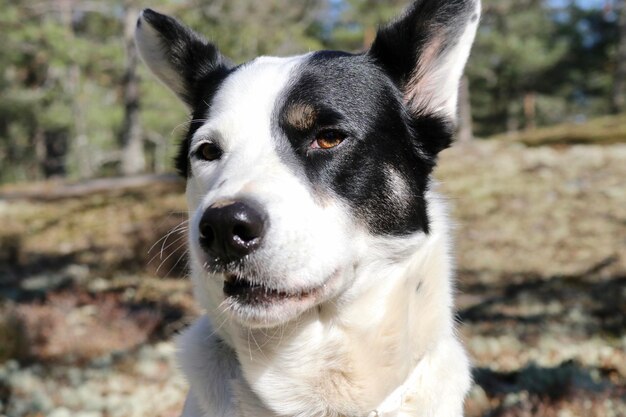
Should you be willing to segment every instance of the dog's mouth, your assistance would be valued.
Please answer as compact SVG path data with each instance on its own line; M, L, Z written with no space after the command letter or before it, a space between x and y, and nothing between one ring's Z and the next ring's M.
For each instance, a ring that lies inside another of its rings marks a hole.
M342 274L337 269L323 281L306 287L278 287L268 284L264 280L253 277L231 272L223 273L223 290L224 302L222 306L228 314L245 327L270 327L290 321L316 306L324 303L331 299L341 290Z
M234 274L227 274L224 282L223 289L224 294L232 300L240 304L253 305L265 305L274 304L281 301L292 300L296 301L306 299L314 296L319 292L320 288L315 288L298 291L289 291L270 288L262 284Z

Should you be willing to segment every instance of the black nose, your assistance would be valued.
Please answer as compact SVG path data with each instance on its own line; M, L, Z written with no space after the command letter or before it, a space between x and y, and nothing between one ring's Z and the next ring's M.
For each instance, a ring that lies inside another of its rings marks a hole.
M266 227L266 217L263 211L251 202L237 201L219 202L206 209L199 224L200 242L203 248L222 261L231 262L239 259L251 253L260 246Z

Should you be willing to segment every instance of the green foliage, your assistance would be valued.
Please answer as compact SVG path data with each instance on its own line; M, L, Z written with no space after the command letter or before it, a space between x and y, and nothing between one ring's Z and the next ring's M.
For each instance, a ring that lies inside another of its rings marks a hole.
M556 38L554 22L547 5L540 1L531 0L517 1L485 0L483 16L467 72L470 80L472 107L478 133L485 134L521 127L523 115L522 101L525 94L538 92L537 88L546 72L554 66L563 56L567 47L565 41Z
M618 42L617 25L617 19L604 10L581 8L574 3L559 12L560 19L556 21L556 33L559 38L567 41L567 49L563 57L551 70L546 73L546 80L558 80L553 94L563 97L567 102L568 112L573 114L580 113L590 115L607 113L609 109L609 99L613 81L614 68L616 63L615 50Z
M607 47L616 43L615 24L602 10L581 8L575 1L562 8L553 7L550 1L530 0L517 1L484 0L484 14L467 71L470 79L472 105L476 131L480 135L490 135L498 132L516 130L534 123L548 125L585 115L590 116L606 113L608 108L612 75L608 65L611 61ZM530 94L536 95L535 114L529 114L522 101ZM536 120L527 120L532 115Z
M69 144L69 153L64 157L67 175L74 178L116 173L119 162L119 135L123 119L124 21L127 13L138 13L130 7L136 3L122 0L85 2L47 2L0 0L0 24L3 28L3 46L0 50L0 158L0 183L39 179L47 175L44 169L48 155L46 148L56 141ZM314 28L323 1L313 0L298 2L279 0L260 2L251 0L221 1L184 1L174 3L165 1L150 2L150 7L176 16L218 44L225 54L239 63L261 54L290 54L321 48ZM187 120L186 110L170 92L157 82L142 66L140 70L141 84L141 117L151 171L169 169L170 161Z
M406 4L406 1L396 0L389 1L375 0L348 0L340 3L343 7L339 9L341 13L329 34L325 39L326 46L332 48L353 51L360 51L368 47L373 40L377 28L390 20L398 14Z
M277 55L287 55L320 48L321 44L312 28L319 20L325 2L321 0L305 0L296 2L288 0L270 0L266 1L246 0L200 0L193 2L185 2L179 7L155 7L156 10L173 14L197 31L203 34L210 40L218 45L221 51L235 62L242 62L260 55L272 54Z
M135 2L128 0L55 2L0 0L0 26L3 30L0 64L0 183L39 179L55 173L46 169L51 148L66 148L59 157L66 162L64 175L75 178L117 173L120 151L119 139L124 117L124 21L128 14L137 13ZM481 136L538 125L545 125L606 113L609 107L618 38L616 17L600 9L582 7L573 1L560 8L545 0L483 0L484 14L468 69L475 130ZM176 1L154 0L148 6L177 17L216 43L225 54L237 64L263 54L285 55L323 48L363 51L374 38L377 27L400 12L407 0L307 0L296 2L285 0L182 0ZM141 120L149 171L167 170L188 117L186 109L141 66Z
M0 7L3 11L0 21L7 35L3 40L4 46L0 50L0 83L3 93L0 103L0 155L13 163L0 167L0 181L11 181L42 178L40 166L45 163L45 148L52 137L62 136L63 142L67 142L80 133L78 124L83 122L89 146L96 152L100 150L100 145L113 139L111 123L88 123L94 120L112 121L112 114L119 113L116 100L108 106L99 99L117 88L123 54L119 47L118 35L120 26L112 14L102 14L114 36L91 38L88 29L93 12L80 17L78 10L64 9L57 2L15 2L7 0L0 0ZM69 161L77 159L70 144Z

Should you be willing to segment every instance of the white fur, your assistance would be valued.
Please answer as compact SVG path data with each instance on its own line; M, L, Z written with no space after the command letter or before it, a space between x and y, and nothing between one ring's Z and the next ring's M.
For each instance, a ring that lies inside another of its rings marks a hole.
M143 11L138 18L142 23L137 28L135 32L135 41L142 58L157 77L178 96L182 97L184 92L183 82L180 76L169 64L163 53L163 46L156 30L143 19Z
M456 120L459 86L459 82L470 53L479 22L478 17L481 13L481 1L476 1L476 19L468 23L457 44L443 55L438 56L438 50L441 42L435 37L432 43L426 49L419 63L419 70L415 72L408 84L408 88L406 92L406 99L414 108L434 113L439 113Z
M188 182L187 197L191 212L190 242L197 295L207 309L215 312L223 301L221 291L223 276L207 275L203 267L205 254L198 244L198 226L201 216L209 206L223 201L241 198L250 198L260 203L269 215L269 227L264 238L266 244L249 256L247 262L255 266L257 274L266 286L287 291L296 291L325 286L329 297L341 289L344 280L331 280L351 255L345 248L350 247L351 232L347 212L336 199L327 198L326 204L320 205L307 186L287 163L292 156L287 149L278 150L271 129L272 112L290 73L304 58L270 58L262 57L248 64L228 78L221 87L212 104L210 116L204 125L196 131L191 143L192 151L207 140L218 141L225 154L218 160L210 162L196 160L192 162L192 176ZM275 322L284 320L285 309L281 308L257 318L254 311L228 309L225 314L233 314L255 326L270 326Z
M182 417L358 417L372 415L383 417L461 417L464 396L470 385L469 362L454 333L451 259L445 206L434 191L426 193L430 222L430 234L416 233L407 237L374 237L329 190L312 189L302 174L286 141L270 129L273 112L291 76L307 56L288 58L258 58L230 75L219 88L203 126L195 132L190 145L192 152L206 141L218 142L225 154L211 162L193 159L186 192L190 213L189 241L194 294L206 313L179 338L179 361L192 386ZM255 270L254 278L270 288L288 292L314 291L314 295L272 307L256 307L227 304L222 291L224 275L206 272L206 253L198 246L198 224L202 214L209 206L240 198L253 199L262 205L270 218L263 245L245 259ZM437 65L434 82L420 94L432 93L438 109L451 114L456 105L456 86L476 28L473 23L455 50ZM160 78L176 91L182 86L159 53L158 40L145 24L136 36L144 58ZM397 200L404 197L405 179L397 172L389 184Z
M431 204L432 231L428 237L421 235L403 240L359 238L352 286L331 304L305 313L296 320L273 329L251 329L225 325L218 332L227 327L230 353L217 361L216 349L222 354L227 350L216 335L209 314L195 325L181 339L181 362L192 386L191 402L196 402L201 414L185 413L184 417L199 416L302 416L366 416L378 407L395 388L401 386L415 367L416 373L403 396L401 408L386 416L424 416L449 417L462 415L463 398L470 384L468 359L453 333L451 275L445 210L435 194L429 192L428 199ZM233 362L237 370L225 372L235 376L225 376L224 369L231 369ZM223 403L233 404L231 409L223 410Z
M316 198L289 166L289 155L279 155L270 128L271 112L289 76L303 58L279 59L261 57L231 76L221 88L214 101L208 121L193 135L192 150L205 140L218 140L225 153L218 162L193 161L187 194L192 215L190 241L195 292L207 315L181 339L181 362L193 389L184 417L197 416L362 416L373 410L419 365L419 378L408 397L419 403L419 415L444 417L460 415L463 396L469 385L468 363L453 334L451 276L445 215L441 204L432 192L428 196L432 226L430 235L420 234L405 238L375 238L348 216L349 211L330 196ZM341 272L330 288L329 301L293 316L291 311L279 310L258 318L253 313L223 309L222 276L208 274L202 265L203 253L197 243L197 224L203 211L214 202L241 197L259 200L270 214L271 227L265 240L269 245L251 258L261 268L269 271L265 284L288 289L323 285L336 269ZM440 402L443 395L451 399L449 404ZM456 411L442 415L442 407Z

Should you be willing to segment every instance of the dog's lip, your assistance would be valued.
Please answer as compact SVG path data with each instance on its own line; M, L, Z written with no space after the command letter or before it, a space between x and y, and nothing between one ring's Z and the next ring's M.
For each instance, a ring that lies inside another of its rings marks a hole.
M320 292L325 285L317 287L307 288L296 290L278 289L269 287L263 284L247 278L234 274L226 274L223 287L223 291L226 296L239 302L247 304L268 304L278 302L282 300L294 300L308 298L315 295Z

